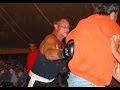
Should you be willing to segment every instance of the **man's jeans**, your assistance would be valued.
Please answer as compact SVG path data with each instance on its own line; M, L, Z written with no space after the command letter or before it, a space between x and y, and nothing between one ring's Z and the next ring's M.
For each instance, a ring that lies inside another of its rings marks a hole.
M68 87L106 87L104 86L98 86L82 78L75 75L71 73L70 72L69 77L67 80L68 84Z

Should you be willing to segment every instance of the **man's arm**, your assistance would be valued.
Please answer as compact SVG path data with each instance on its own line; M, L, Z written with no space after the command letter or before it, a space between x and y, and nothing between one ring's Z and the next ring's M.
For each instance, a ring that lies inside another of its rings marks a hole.
M59 43L54 40L55 39L50 39L49 37L48 41L47 39L43 47L43 53L46 57L48 60L56 60L64 58L64 59L69 60L72 58L74 51L73 46L74 48L74 44L73 40L69 40L64 48L60 49L62 48L59 48L58 44Z
M117 63L115 66L113 76L120 84L120 63Z
M118 33L117 35L113 35L110 39L111 41L111 45L112 53L119 63L120 63L120 54L118 50L120 41L120 35Z
M46 57L48 60L58 60L58 59L63 57L61 56L59 56L58 53L62 53L61 49L59 48L57 40L53 37L49 36L43 41L42 45L41 43L42 52Z
M112 52L114 56L120 64L120 53L118 51L114 51Z

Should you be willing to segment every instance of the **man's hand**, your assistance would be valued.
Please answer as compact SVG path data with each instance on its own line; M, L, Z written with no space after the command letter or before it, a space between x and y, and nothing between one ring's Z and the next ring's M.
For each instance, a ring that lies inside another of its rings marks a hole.
M119 34L115 34L117 35L114 35L110 38L111 42L111 48L113 56L116 58L119 63L120 63L120 52L118 50L120 43L120 35Z
M117 63L115 66L115 72L116 76L120 77L120 63Z
M65 59L69 60L73 57L74 51L74 40L69 40L66 45L64 49L63 50L63 55Z
M111 45L112 51L118 51L119 46L120 42L120 35L119 34L115 34L117 35L113 35L110 39L111 41Z
M115 66L113 76L119 83L120 81L120 63L117 63Z

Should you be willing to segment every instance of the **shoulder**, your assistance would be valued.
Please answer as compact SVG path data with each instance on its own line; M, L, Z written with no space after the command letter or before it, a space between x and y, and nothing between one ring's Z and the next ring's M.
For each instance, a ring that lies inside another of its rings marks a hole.
M50 34L46 36L45 39L48 38L56 39L56 37L52 34Z
M57 39L54 35L50 34L46 36L44 40L44 41L49 42L53 42L57 40Z

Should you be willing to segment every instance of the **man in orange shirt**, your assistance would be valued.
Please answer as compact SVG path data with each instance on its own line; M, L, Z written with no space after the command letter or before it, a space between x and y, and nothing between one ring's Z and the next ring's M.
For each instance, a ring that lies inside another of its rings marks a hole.
M112 79L112 76L114 76L114 72L116 61L116 60L112 54L110 43L110 38L115 34L120 34L120 28L118 24L116 23L117 17L119 10L119 5L116 3L100 3L96 5L96 13L80 21L74 30L71 31L66 38L68 42L71 39L75 40L74 41L74 53L73 58L69 61L68 65L71 72L67 81L68 81L68 86L71 87L99 87L103 86L104 87L109 85ZM118 80L120 79L120 78L115 78Z

